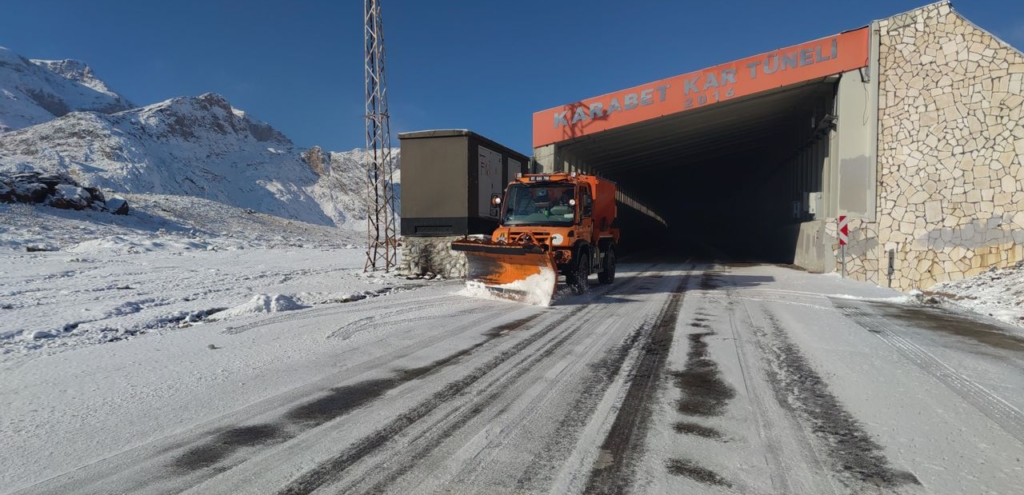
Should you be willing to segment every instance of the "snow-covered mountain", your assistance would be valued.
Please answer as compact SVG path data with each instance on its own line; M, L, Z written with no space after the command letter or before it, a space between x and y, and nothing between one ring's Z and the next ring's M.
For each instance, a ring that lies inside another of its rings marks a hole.
M0 47L0 111L0 125L12 130L0 133L0 172L40 171L67 174L80 185L128 195L149 194L166 198L180 196L199 198L242 209L318 225L365 229L365 176L362 150L328 154L318 147L303 150L275 128L235 108L222 96L210 93L194 97L180 97L136 109L107 87L85 64L75 61L31 61Z
M364 207L361 201L365 186L360 161L363 152L333 153L330 162L316 168L288 138L272 127L234 108L221 96L209 93L196 97L183 97L109 115L89 112L74 112L48 122L0 135L0 171L42 170L48 172L66 172L80 184L117 192L193 196L281 217L322 225L341 225L349 219L360 219Z
M0 133L23 128L48 121L74 111L88 111L104 113L112 113L129 109L134 106L124 98L111 90L95 76L91 68L82 62L71 60L52 61L30 60L17 54L6 48L0 46Z
M76 60L64 59L66 60L38 60L34 59L30 61L61 76L70 81L79 83L89 88L123 101L122 97L111 90L106 86L105 82L96 77L91 68L83 62Z
M365 150L357 149L345 152L330 152L328 162L325 156L322 176L313 193L331 218L346 218L349 222L366 220L366 208L365 197L366 191ZM399 200L401 191L400 150L395 147L392 151L392 158L395 164L393 189L396 199L392 207L400 215ZM318 170L317 161L311 156L318 152L319 148L314 148L305 153L304 157L314 170Z

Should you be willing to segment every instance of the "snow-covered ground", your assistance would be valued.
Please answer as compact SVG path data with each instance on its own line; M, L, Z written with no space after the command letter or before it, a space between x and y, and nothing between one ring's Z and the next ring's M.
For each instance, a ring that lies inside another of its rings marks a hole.
M174 331L210 318L296 309L387 292L410 283L391 274L361 272L365 242L357 232L296 222L195 198L177 196L129 195L133 210L127 217L92 211L66 211L43 206L0 205L0 363L24 356L48 355L86 345L121 340L141 333Z
M38 302L47 308L3 310L53 326L88 312L110 313L116 302L171 299L173 311L233 307L190 325L171 325L106 342L57 337L70 345L17 349L1 356L0 493L263 493L274 492L499 493L792 493L1012 493L1024 475L1024 397L1020 396L1024 343L981 319L967 325L974 334L953 335L927 326L938 318L960 318L933 307L908 304L904 295L865 284L771 266L722 266L625 260L616 282L579 297L561 292L550 308L465 297L459 281L414 282L395 277L362 277L362 250L248 243L242 250L185 249L189 238L167 238L136 253L107 249L32 253L3 267L4 287L14 287L15 300ZM372 290L376 296L344 303L343 295ZM65 274L74 255L95 260ZM132 326L130 314L108 316L113 325ZM171 308L149 311L148 322ZM108 286L115 280L131 290Z
M625 260L614 283L578 297L561 290L550 308L467 297L460 281L409 281L395 274L364 274L363 232L273 216L207 199L178 195L128 194L132 210L127 216L26 205L0 205L0 434L0 493L153 493L380 492L665 493L1012 493L1024 477L1023 332L978 316L953 314L922 298L828 275L815 275L774 266L726 265ZM993 270L985 286L1016 280Z
M1008 268L993 268L977 276L959 281L943 283L930 288L925 298L931 297L946 307L971 311L993 317L1001 321L1020 327L1024 327L1024 261Z

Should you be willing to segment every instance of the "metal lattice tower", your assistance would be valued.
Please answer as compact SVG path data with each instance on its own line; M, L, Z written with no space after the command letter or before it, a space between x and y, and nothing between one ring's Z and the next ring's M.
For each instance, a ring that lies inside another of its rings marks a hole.
M364 271L375 271L382 268L387 272L397 265L397 239L395 215L395 198L392 184L393 168L385 72L385 55L380 6L380 0L365 0L364 9L366 120L366 142L365 165L367 184L367 221L368 233L367 258Z

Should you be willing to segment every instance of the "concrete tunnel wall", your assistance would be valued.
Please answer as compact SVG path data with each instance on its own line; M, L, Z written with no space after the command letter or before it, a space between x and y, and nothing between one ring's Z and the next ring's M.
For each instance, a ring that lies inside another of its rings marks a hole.
M937 283L974 276L992 267L1005 267L1024 259L1024 53L988 33L954 11L948 2L940 2L877 22L872 28L879 41L878 59L880 76L877 207L874 216L851 221L851 242L847 260L851 277L888 286L890 252L893 266L891 286L902 290L927 289ZM829 225L829 235L834 239L835 225Z

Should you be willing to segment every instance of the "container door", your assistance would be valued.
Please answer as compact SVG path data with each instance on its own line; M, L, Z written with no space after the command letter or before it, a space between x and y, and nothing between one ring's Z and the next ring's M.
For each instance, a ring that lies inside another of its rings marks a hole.
M515 180L517 174L522 172L522 163L509 157L508 160L508 168L506 180L505 185Z
M478 216L497 219L499 212L499 208L495 208L490 202L493 195L501 195L505 178L502 173L502 158L501 154L479 145L478 178Z

